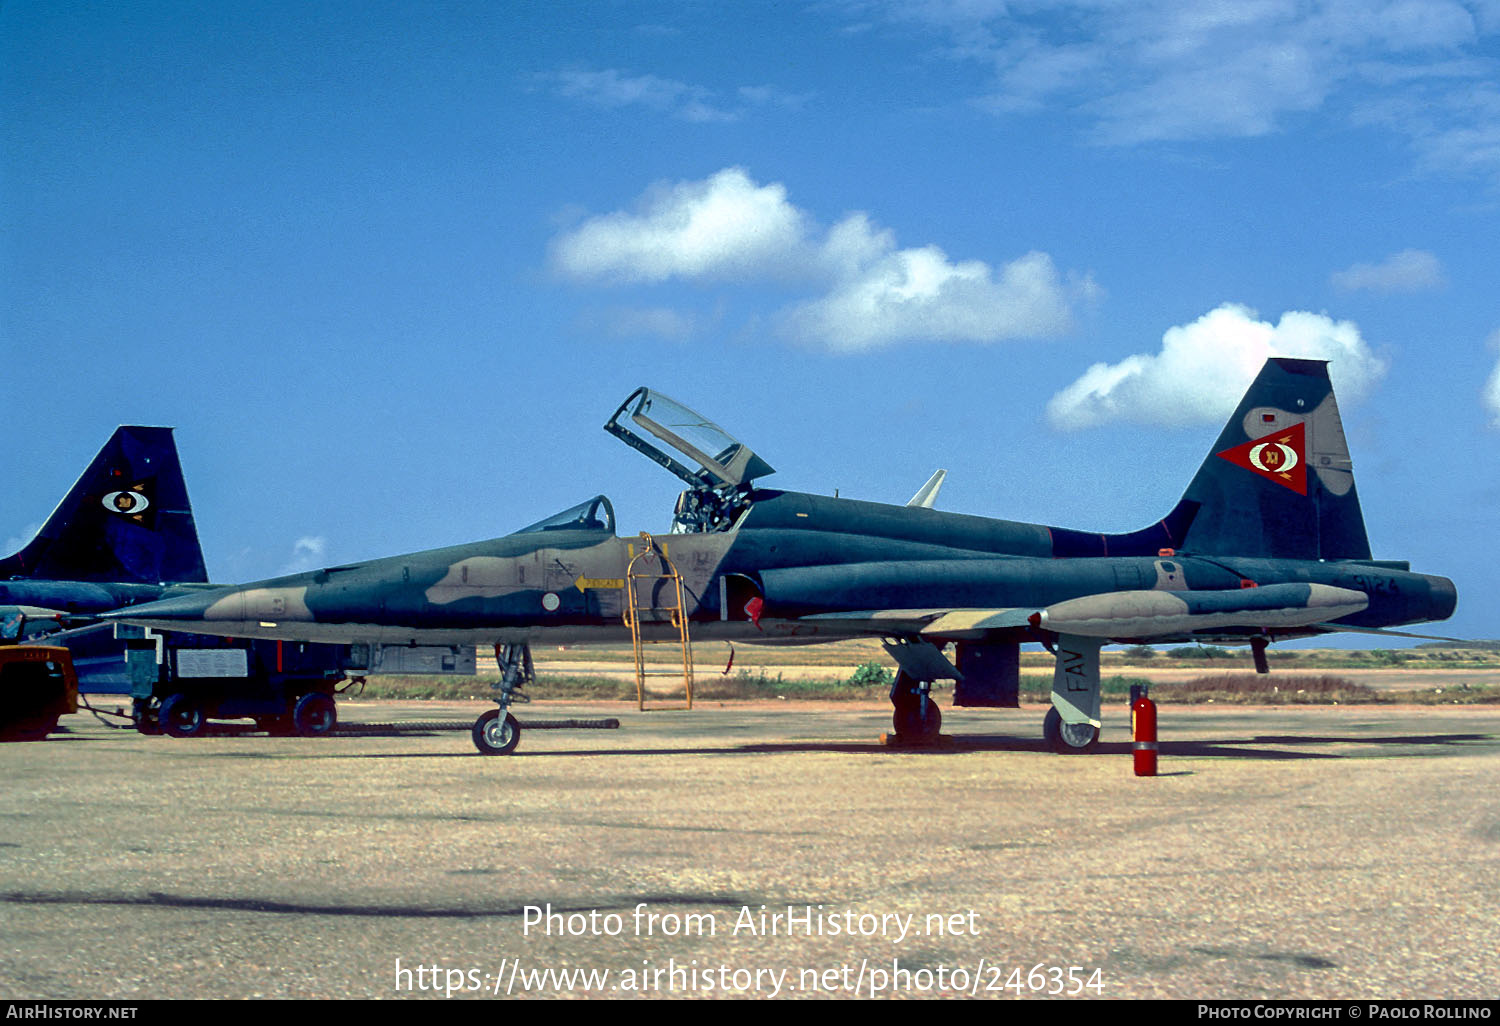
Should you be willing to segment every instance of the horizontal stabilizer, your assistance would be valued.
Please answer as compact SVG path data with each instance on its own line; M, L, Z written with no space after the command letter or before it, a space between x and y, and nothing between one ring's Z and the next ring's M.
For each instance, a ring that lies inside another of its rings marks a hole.
M1327 623L1321 623L1313 625L1330 631L1351 632L1379 636L1385 636L1446 642L1467 646L1476 644L1472 639L1460 639L1448 637L1414 633L1382 628L1358 627L1343 624Z

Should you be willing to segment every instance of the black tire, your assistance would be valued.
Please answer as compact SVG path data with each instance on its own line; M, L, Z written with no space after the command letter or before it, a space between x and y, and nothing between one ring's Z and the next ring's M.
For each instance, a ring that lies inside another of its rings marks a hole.
M291 719L293 728L296 734L306 737L324 737L332 733L337 723L336 703L332 697L322 692L313 692L301 696L294 705Z
M486 712L476 719L471 732L473 742L480 753L486 755L508 755L514 751L518 745L521 735L521 727L512 714L507 713L502 724L499 719L499 709L493 709Z
M202 708L188 696L178 693L167 697L162 703L158 711L157 719L161 730L170 736L180 738L189 738L199 736L205 731L206 719Z
M940 735L941 721L941 710L929 693L902 690L893 695L893 727L897 735L909 740L928 741L934 740Z
M1044 736L1049 747L1057 754L1086 754L1092 752L1097 746L1100 730L1090 724L1064 724L1056 707L1050 707L1044 720Z

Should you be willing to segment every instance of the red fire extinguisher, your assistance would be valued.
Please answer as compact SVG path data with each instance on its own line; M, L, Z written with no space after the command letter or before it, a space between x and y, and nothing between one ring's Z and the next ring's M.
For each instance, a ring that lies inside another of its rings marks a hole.
M1157 772L1158 747L1157 740L1157 721L1156 704L1148 697L1148 688L1142 687L1131 708L1134 768L1135 776L1155 776Z

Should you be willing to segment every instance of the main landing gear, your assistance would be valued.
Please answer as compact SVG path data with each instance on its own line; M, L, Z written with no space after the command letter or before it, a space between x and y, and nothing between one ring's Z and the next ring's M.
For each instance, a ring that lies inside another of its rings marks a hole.
M478 751L485 755L509 755L517 748L521 736L521 727L509 710L511 704L529 702L529 697L520 689L534 679L534 672L529 646L524 643L497 644L495 653L500 672L500 680L496 683L498 708L486 712L476 719L471 732L472 739Z
M1084 754L1096 749L1101 724L1100 661L1101 639L1059 634L1055 647L1050 646L1056 658L1050 708L1044 720L1043 733L1049 747L1058 754Z
M931 693L932 682L916 680L900 669L891 688L890 696L893 706L893 726L895 735L902 743L931 744L939 738L942 718L940 709Z
M1099 728L1089 723L1068 723L1063 721L1061 715L1056 707L1048 708L1044 721L1043 731L1048 747L1058 754L1084 754L1090 752L1096 747L1099 735Z
M931 692L933 679L954 679L974 693L1000 696L988 702L973 702L973 693L961 699L955 687L956 704L1014 704L1019 688L1019 661L1013 656L987 669L983 661L959 673L936 645L920 639L888 639L884 646L901 667L891 688L895 742L908 745L931 745L940 739L942 716ZM1083 754L1097 749L1101 723L1100 660L1101 638L1048 634L1042 639L1056 659L1050 705L1043 722L1043 734L1049 749L1060 754ZM960 651L960 664L966 663Z

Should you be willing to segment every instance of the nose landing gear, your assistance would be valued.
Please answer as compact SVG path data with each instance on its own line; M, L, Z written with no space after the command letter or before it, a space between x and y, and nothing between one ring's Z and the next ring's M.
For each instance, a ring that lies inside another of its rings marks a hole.
M529 646L525 643L497 643L494 648L501 679L494 685L499 693L497 697L498 709L487 711L477 718L472 728L472 739L479 752L485 755L509 755L518 747L522 729L508 708L514 703L525 703L531 699L520 688L534 680L534 671Z

